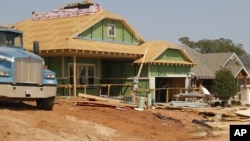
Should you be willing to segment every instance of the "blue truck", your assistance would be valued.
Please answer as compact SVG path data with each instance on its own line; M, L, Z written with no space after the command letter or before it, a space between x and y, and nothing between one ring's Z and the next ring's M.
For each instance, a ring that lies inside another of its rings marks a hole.
M34 41L32 51L26 51L23 46L23 33L13 27L4 27L0 26L0 101L11 100L26 101L31 100L35 100L36 104L39 109L48 110L52 110L53 108L56 94L57 84L56 75L53 71L46 69L44 59L38 55L39 51L39 41Z

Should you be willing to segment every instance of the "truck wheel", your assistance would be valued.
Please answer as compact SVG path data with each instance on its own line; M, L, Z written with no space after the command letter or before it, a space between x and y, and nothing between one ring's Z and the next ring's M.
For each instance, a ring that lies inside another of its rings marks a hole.
M39 109L48 110L52 110L53 109L55 97L50 97L48 98L37 99L36 102L37 106Z

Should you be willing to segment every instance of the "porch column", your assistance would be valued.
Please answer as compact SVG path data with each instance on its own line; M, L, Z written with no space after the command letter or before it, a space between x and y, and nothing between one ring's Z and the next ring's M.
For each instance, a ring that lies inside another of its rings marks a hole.
M190 85L190 79L187 74L187 77L185 79L185 93L188 93L188 89Z
M74 81L73 86L74 92L74 96L76 96L76 84L77 86L76 81L77 83L76 79L77 75L76 74L76 56L74 53L73 60L73 73L74 71L73 76L74 74L73 79L73 83Z

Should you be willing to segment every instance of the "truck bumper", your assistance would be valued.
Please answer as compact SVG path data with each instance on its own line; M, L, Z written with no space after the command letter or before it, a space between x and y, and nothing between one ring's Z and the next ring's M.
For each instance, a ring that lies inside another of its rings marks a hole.
M38 98L46 98L56 96L56 92L57 88L56 85L40 86L18 86L6 84L0 84L0 97L13 98L35 99Z

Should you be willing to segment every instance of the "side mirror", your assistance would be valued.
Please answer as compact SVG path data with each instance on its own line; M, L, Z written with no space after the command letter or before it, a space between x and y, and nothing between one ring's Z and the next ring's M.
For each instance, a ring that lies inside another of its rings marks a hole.
M39 42L38 41L34 41L33 44L33 51L35 54L39 54Z

